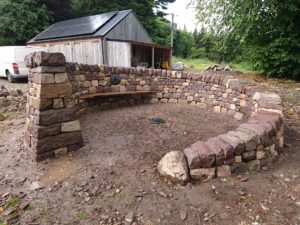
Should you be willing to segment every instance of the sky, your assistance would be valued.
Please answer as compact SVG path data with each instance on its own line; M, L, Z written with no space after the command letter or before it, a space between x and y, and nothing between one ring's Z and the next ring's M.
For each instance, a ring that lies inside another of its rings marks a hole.
M196 26L195 14L196 14L194 9L190 7L187 7L188 3L191 1L189 0L177 0L176 2L168 5L168 10L165 11L168 13L174 13L175 15L174 19L174 23L176 23L178 28L183 29L185 25L187 29L189 31L194 31L194 30ZM171 15L167 15L166 18L171 21Z

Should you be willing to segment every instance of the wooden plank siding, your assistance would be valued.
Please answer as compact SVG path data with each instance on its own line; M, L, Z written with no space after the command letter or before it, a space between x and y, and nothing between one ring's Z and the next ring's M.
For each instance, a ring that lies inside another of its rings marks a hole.
M100 38L92 38L94 39L70 40L60 41L41 43L32 44L30 45L38 46L42 46L47 48L47 51L52 52L59 52L64 54L68 62L74 62L86 64L103 64L102 42Z
M107 58L108 62L107 62L109 66L118 66L131 67L131 44L127 42L107 41L106 42L107 54Z
M142 25L137 19L135 15L132 12L129 14L117 25L104 36L104 38L111 39L117 39L127 41L135 41L147 43L153 43L150 37Z

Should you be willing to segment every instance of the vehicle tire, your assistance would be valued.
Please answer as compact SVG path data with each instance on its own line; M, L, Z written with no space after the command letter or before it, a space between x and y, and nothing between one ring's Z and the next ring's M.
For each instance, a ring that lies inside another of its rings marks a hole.
M16 82L16 80L8 70L6 73L6 74L9 82L12 83Z

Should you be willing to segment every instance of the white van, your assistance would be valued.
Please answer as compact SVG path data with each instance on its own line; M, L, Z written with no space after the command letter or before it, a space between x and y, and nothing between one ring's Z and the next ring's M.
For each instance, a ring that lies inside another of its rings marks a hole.
M25 57L31 53L33 52L42 51L46 51L46 49L41 47L18 46L17 46L7 46L3 47L0 47L0 77L7 77L10 82L14 82L18 80L16 79L27 78L29 73L29 72L25 65Z

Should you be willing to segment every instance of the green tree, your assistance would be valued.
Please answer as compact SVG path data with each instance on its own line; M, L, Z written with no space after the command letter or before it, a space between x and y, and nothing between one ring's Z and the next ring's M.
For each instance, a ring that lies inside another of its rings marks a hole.
M41 5L38 0L16 0L12 1L6 0L0 0L0 45L22 45L26 43L31 38L36 35L44 29L48 27L52 20L52 16L50 12L45 5Z
M245 1L233 0L229 1L219 0L194 0L198 13L198 19L203 23L210 28L213 33L218 34L222 34L225 39L227 37L237 43L236 47L244 50L244 58L250 59L255 67L270 75L281 77L290 77L300 79L300 0L287 0L283 1L279 0L249 0Z
M174 36L174 47L173 52L174 50L174 55L182 57L187 58L191 55L192 51L192 48L194 44L194 40L192 34L189 33L189 32L182 30L176 30Z

